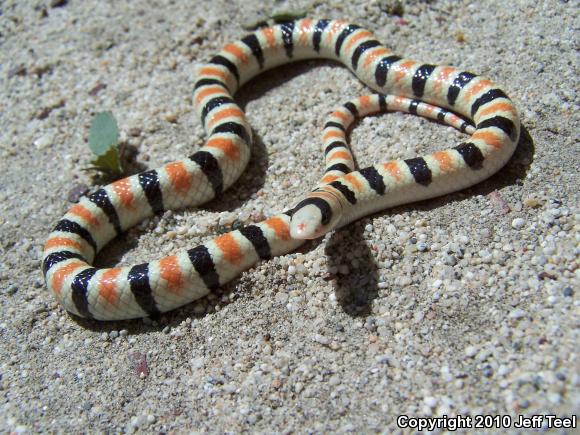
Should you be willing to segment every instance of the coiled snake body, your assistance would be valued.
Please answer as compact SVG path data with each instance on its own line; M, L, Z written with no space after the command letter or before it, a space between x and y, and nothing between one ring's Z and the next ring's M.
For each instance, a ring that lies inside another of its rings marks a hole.
M519 137L520 123L515 107L508 97L489 80L449 66L437 66L399 57L378 42L370 31L342 21L304 19L259 30L227 46L199 70L193 97L195 106L208 134L206 144L191 157L114 182L83 198L60 220L45 243L42 266L47 286L67 310L82 317L106 320L137 318L171 310L206 295L260 260L292 251L307 239L316 237L368 214L403 203L422 200L468 187L488 177L502 167L512 155ZM291 211L222 235L197 247L152 262L126 267L99 269L90 265L98 251L112 239L141 220L163 210L199 205L215 197L235 182L250 159L251 130L242 111L231 97L242 84L263 71L288 62L311 58L336 59L351 70L361 81L379 94L360 97L341 106L331 114L324 130L326 173L315 189ZM450 149L411 159L390 161L356 171L343 134L355 117L389 109L406 111L439 120L472 135L469 140ZM472 120L472 126L454 114Z

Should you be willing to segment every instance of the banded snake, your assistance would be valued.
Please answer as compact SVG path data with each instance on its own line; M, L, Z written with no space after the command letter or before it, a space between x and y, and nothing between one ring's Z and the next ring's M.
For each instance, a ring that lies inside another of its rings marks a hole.
M476 184L499 170L511 157L519 138L520 123L516 108L504 92L487 79L451 66L438 66L399 57L377 41L370 31L344 21L304 19L260 29L227 46L199 70L194 89L193 102L209 136L203 147L188 158L118 180L81 199L58 223L45 243L42 266L48 288L68 311L82 317L106 320L137 318L171 310L208 294L257 262L292 251L304 242L362 217L393 206L446 194ZM234 183L250 160L251 130L243 112L233 99L233 94L247 81L261 72L292 61L314 58L337 60L353 72L358 79L378 94L358 98L341 106L331 114L324 130L326 173L314 190L292 210L230 232L191 249L147 263L126 267L99 269L90 265L99 250L115 237L145 218L161 211L199 205L213 199ZM401 110L437 119L471 135L469 139L455 147L421 157L391 161L356 171L343 134L355 118L374 111Z

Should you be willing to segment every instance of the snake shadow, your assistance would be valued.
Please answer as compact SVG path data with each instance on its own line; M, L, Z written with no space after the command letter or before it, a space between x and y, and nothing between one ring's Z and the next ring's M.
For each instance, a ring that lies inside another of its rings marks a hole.
M354 270L345 274L337 273L334 281L334 288L337 301L345 312L352 317L366 317L372 313L372 304L379 294L379 267L376 261L376 256L363 236L364 225L359 221L333 233L326 247L325 252L329 266L339 267L350 262L350 253L358 251L357 259L359 264ZM508 186L517 185L522 185L533 160L535 149L534 142L527 129L522 126L520 138L513 156L505 166L490 178L469 188L450 194L424 201L408 204L377 213L365 219L372 219L376 217L387 217L413 210L431 211L449 203L462 201L478 195L484 196ZM395 262L391 273L397 273L397 266ZM393 291L392 287L381 291Z

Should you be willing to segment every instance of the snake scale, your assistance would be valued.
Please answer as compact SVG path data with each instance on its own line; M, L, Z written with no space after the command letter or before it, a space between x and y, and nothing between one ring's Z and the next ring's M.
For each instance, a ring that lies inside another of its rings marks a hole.
M208 135L207 143L190 157L116 181L83 198L69 210L52 231L44 247L42 266L47 286L66 310L81 317L103 320L129 319L153 315L176 308L208 294L257 262L292 251L304 242L362 217L396 205L422 200L465 188L481 181L499 170L513 154L520 134L520 123L516 108L504 92L487 79L451 66L438 66L400 57L377 41L370 31L345 21L304 19L260 29L227 46L198 71L192 100ZM243 112L233 99L233 95L245 82L264 71L288 62L315 58L337 60L377 94L364 96L340 106L330 115L323 134L327 171L314 190L292 210L219 236L201 245L152 262L125 267L99 269L90 265L97 252L112 239L145 218L161 211L198 205L213 199L234 183L250 160L251 130ZM453 126L470 135L469 139L453 148L416 158L391 161L355 171L352 157L346 143L345 131L355 118L369 113L388 110L400 110L432 118Z

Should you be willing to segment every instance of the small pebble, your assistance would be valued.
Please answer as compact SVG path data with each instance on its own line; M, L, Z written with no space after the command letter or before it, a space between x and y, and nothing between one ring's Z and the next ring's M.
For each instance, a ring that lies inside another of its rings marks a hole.
M128 132L127 132L130 137L138 137L141 135L142 131L141 129L137 127L133 127L128 130Z
M428 396L424 398L424 404L430 408L434 408L437 404L437 400L436 398L431 396Z
M26 66L21 64L9 69L7 74L8 78L11 78L15 76L25 76L27 71Z
M67 200L71 203L78 203L81 197L87 194L89 190L89 188L86 184L78 183L80 184L76 184L68 191L67 196Z
M499 376L504 376L510 373L510 368L504 364L500 365L497 372Z
M375 358L378 363L381 364L389 364L390 360L390 356L388 355L380 355Z
M484 376L489 378L490 377L493 375L493 368L489 365L487 365L483 368L482 373Z
M531 208L535 208L541 205L541 203L538 199L531 197L530 198L526 198L523 202L524 206Z
M39 150L46 148L52 144L54 139L52 135L48 133L42 136L36 140L34 142L35 147Z
M149 372L149 369L147 360L147 356L143 353L136 351L132 351L128 353L129 363L134 372L138 377L142 379L148 376Z
M88 91L88 93L90 96L94 96L98 95L99 92L107 88L107 85L104 83L97 83L93 88Z
M67 5L68 4L68 0L50 0L49 6L52 8L62 7Z
M527 313L523 310L518 308L513 310L509 313L509 317L516 320L526 316Z
M464 351L466 356L470 358L472 358L476 355L478 351L477 347L473 346L467 346Z
M453 266L457 264L457 258L452 255L450 255L446 254L443 258L444 265L445 264L451 266Z
M173 123L177 123L178 119L177 115L174 113L168 113L164 115L164 119L168 122Z
M316 342L325 346L329 345L330 344L330 340L329 338L319 334L317 334L311 339Z
M525 220L522 218L516 218L512 221L511 225L513 228L518 230L522 228L525 224Z

